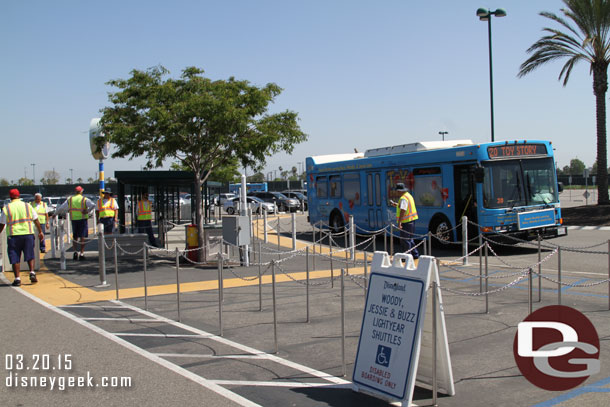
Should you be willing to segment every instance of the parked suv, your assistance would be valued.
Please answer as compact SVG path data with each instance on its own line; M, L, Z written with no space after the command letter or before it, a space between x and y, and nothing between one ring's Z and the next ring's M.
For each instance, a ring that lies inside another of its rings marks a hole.
M299 200L293 198L289 198L283 194L279 192L268 192L256 191L249 194L259 198L266 202L270 202L275 203L279 211L289 212L296 212L300 208L300 204Z
M289 191L283 191L282 194L283 194L290 198L298 199L300 202L304 211L308 209L308 203L307 196L300 192L300 191L291 190Z

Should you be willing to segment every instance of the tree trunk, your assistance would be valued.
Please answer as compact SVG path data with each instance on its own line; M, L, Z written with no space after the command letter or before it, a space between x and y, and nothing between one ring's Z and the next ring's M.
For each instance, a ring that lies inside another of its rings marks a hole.
M606 107L605 96L608 88L607 79L607 65L594 66L593 72L594 78L594 92L596 99L597 150L597 173L598 205L610 205L608 190L607 139L606 134Z
M197 253L198 262L203 262L204 258L204 230L202 218L202 195L201 193L203 181L198 171L195 171L195 192L196 218L196 222L198 234L198 245L200 249Z

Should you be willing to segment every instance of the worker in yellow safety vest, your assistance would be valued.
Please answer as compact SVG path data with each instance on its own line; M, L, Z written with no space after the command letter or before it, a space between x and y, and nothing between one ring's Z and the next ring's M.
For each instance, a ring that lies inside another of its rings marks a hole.
M73 247L74 251L73 256L73 260L85 260L84 252L85 244L85 240L88 236L88 214L95 209L96 205L91 199L86 198L83 194L84 190L81 186L75 187L75 194L67 199L60 207L56 209L56 214L60 215L69 211L73 233Z
M138 233L147 233L150 245L157 246L156 239L153 232L152 223L152 205L148 198L148 192L143 193L141 198L138 202L137 209L137 219Z
M39 222L41 226L43 233L46 233L46 225L49 224L49 213L51 210L48 206L46 202L42 201L42 197L41 193L36 193L34 201L30 203L31 207L37 212ZM46 253L45 239L44 238L40 240L40 253Z
M105 188L103 192L103 198L101 198L97 201L96 210L96 215L98 223L102 223L104 226L104 234L111 234L114 228L115 222L118 221L118 210L119 208L116 200L112 196L112 192L110 188Z
M32 284L38 282L34 268L34 249L35 245L34 226L38 229L38 238L43 240L44 236L39 220L37 212L28 204L27 204L20 199L20 193L16 188L9 191L11 202L4 207L0 215L0 234L7 227L7 249L8 255L15 277L12 286L21 286L20 271L21 253L28 264L30 272L30 280Z
M400 231L401 247L404 248L404 252L410 253L413 257L415 259L419 258L419 253L414 242L415 230L415 222L418 218L415 202L413 197L403 183L397 183L395 189L397 191L402 193L398 203L394 205L396 208L396 220Z

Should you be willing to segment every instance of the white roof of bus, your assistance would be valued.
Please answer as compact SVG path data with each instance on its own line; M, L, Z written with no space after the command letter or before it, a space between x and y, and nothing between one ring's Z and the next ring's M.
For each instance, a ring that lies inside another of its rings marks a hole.
M450 148L462 146L473 145L474 143L470 140L465 139L463 140L431 141L411 143L387 147L366 150L365 157L372 157L404 153Z
M345 161L364 157L364 153L346 153L342 154L335 154L315 156L311 157L315 164L322 164L340 161Z

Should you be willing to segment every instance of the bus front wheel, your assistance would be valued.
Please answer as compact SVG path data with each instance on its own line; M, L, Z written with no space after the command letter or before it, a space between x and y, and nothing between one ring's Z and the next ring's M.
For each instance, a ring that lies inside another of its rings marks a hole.
M429 230L434 236L432 241L439 246L444 243L448 243L452 241L451 234L451 224L449 220L444 216L437 216L431 221Z

